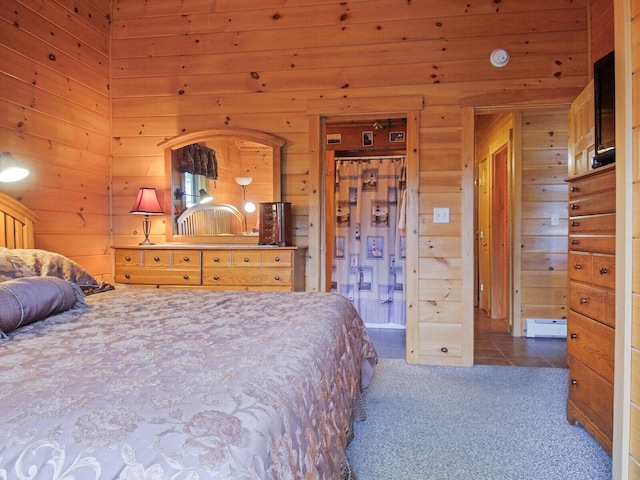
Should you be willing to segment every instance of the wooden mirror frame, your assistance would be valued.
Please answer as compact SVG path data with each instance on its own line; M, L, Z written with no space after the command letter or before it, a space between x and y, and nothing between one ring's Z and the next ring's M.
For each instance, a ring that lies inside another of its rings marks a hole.
M273 156L272 163L273 201L281 201L281 170L282 148L285 144L284 139L267 133L248 129L226 128L217 128L184 134L166 140L157 145L165 151L165 179L166 183L165 210L168 214L170 219L166 228L166 243L195 244L257 244L258 237L254 236L197 236L179 235L174 232L173 192L172 177L172 152L187 145L195 143L231 138L263 144L272 148Z

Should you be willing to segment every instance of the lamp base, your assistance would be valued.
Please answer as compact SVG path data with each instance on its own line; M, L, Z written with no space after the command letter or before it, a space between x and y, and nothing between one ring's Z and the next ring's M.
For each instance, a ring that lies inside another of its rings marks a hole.
M150 219L148 214L145 214L144 220L143 223L143 232L145 236L145 238L143 242L139 243L139 245L155 245L149 240L150 230L150 223L151 225Z

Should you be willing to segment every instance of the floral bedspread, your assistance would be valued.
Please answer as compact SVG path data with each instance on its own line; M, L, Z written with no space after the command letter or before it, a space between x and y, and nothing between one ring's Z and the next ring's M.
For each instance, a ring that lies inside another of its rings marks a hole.
M121 479L125 480L268 479L336 479L341 475L350 428L350 414L362 383L366 388L377 357L365 327L348 300L333 294L309 293L224 292L119 287L115 290L86 298L90 308L67 311L10 333L10 340L0 343L0 479Z

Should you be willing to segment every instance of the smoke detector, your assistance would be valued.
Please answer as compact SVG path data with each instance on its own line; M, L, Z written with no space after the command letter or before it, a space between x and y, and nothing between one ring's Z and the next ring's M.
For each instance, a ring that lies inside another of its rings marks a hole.
M509 62L510 56L507 50L501 49L496 49L491 52L490 61L493 66L498 68L503 67Z

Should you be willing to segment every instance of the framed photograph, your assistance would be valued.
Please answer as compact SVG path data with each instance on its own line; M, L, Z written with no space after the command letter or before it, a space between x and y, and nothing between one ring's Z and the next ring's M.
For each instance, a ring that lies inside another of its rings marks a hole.
M405 132L403 131L398 131L396 132L390 132L389 135L389 141L392 143L401 142L405 142Z
M366 131L362 132L362 145L365 146L373 146L373 131Z
M342 134L339 133L335 134L328 134L326 135L326 139L327 145L341 144L341 135Z

